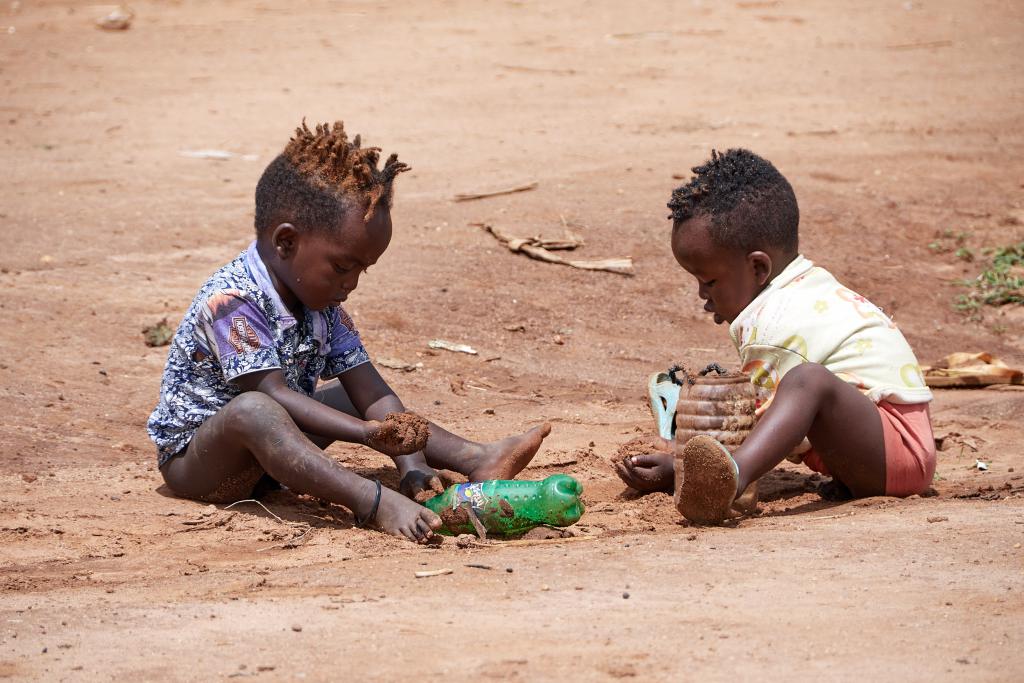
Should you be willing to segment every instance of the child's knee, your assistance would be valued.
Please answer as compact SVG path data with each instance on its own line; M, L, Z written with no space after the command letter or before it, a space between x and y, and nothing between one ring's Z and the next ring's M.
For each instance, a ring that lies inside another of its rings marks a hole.
M788 394L797 393L806 400L813 401L816 405L830 404L842 398L860 394L849 384L822 365L815 363L804 363L787 371L780 384L780 390Z
M255 391L248 391L237 396L230 401L221 410L230 428L236 429L243 433L252 433L259 430L280 425L282 420L292 421L286 410L273 398L261 392Z

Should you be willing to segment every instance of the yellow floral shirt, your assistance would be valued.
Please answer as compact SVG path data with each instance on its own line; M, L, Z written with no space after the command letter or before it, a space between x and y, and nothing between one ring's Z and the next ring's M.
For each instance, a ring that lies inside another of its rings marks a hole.
M906 339L891 320L871 302L840 284L831 273L799 255L737 316L728 330L741 358L743 372L750 374L752 383L773 393L789 369L806 362L820 363L841 379L857 387L876 403L883 400L903 405L932 401L932 394L925 384L918 362Z

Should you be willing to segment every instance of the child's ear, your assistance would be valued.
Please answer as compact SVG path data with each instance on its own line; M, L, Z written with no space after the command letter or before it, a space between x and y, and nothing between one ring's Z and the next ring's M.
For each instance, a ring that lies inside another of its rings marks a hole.
M763 286L767 284L770 278L773 266L771 257L764 252L760 251L749 252L747 256L748 261L752 266L756 281L759 286Z
M298 232L292 224L288 223L282 223L275 228L272 235L272 243L279 258L286 260L294 254L297 248L297 242Z

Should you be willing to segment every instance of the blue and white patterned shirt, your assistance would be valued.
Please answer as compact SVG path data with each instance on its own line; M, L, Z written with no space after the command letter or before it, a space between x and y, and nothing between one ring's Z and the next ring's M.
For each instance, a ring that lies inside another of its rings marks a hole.
M213 274L198 292L174 335L163 375L159 403L149 418L147 429L158 450L158 462L160 466L187 446L199 426L241 392L233 382L239 375L281 368L291 389L312 396L318 379L329 379L370 360L350 316L339 306L320 311L304 309L301 321L296 320L275 289L253 241L245 252Z

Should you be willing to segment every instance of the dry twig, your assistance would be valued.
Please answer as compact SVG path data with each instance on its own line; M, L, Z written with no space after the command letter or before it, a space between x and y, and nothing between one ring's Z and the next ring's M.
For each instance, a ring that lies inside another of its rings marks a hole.
M453 197L453 201L460 202L510 194L533 190L538 187L538 181L533 181L525 184L497 190L474 193L458 193Z
M953 45L953 40L938 40L936 41L903 44L889 45L888 44L887 49L900 51L918 49L927 49L949 47Z
M434 577L444 575L452 574L454 570L449 568L445 568L443 569L434 570L416 571L415 574L415 578L423 578Z
M550 263L565 265L578 269L591 270L600 270L630 276L634 274L632 259L630 257L592 260L585 260L567 259L553 253L548 249L571 249L582 244L581 240L573 244L574 235L570 234L568 238L561 240L544 240L538 237L526 238L520 238L509 235L497 228L485 223L473 223L472 225L481 227L501 242L512 252L521 252L535 259Z

